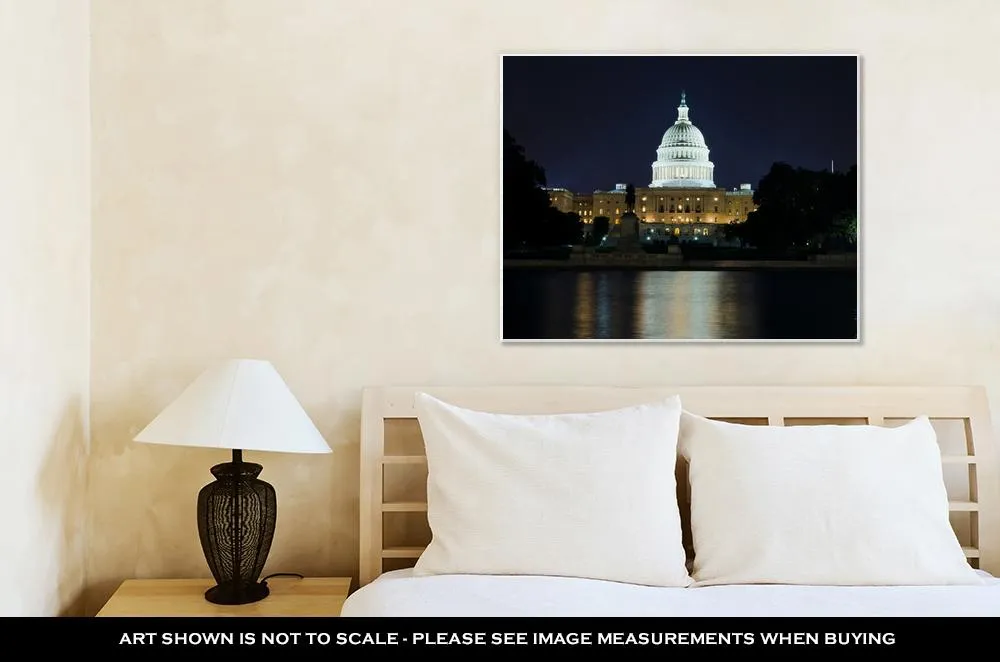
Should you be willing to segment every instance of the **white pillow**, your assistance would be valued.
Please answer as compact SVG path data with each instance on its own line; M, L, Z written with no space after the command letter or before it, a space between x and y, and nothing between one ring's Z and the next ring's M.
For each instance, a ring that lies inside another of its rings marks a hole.
M516 415L479 412L456 407L422 393L415 398L418 418L425 444L428 464L428 518L433 538L414 566L415 575L450 574L531 575L581 577L647 585L682 587L690 584L683 547L675 481L676 447L681 407L677 396L660 403L594 413L547 415Z
M925 585L982 583L967 561L949 521L949 508L936 434L927 416L894 428L875 426L751 426L715 421L683 412L678 451L688 460L694 561L692 575L696 584Z

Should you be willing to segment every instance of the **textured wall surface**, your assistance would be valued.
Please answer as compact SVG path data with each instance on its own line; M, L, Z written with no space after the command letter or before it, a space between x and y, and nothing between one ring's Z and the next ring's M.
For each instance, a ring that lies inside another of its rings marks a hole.
M93 609L126 577L208 575L195 532L195 496L225 452L136 445L130 439L212 359L247 356L272 360L336 451L327 457L252 454L279 493L279 521L267 571L356 574L359 405L362 385L399 383L748 384L983 384L1000 393L1000 298L995 265L1000 232L991 204L1000 134L992 129L1000 104L993 80L998 17L990 2L837 1L832 3L622 0L469 2L465 0L334 2L315 0L95 0L93 7L94 208L93 229L92 457L89 497L88 579ZM470 213L499 203L500 52L854 52L863 55L863 338L861 345L501 345L499 214Z
M4 519L0 542L0 616L33 616L81 613L83 606L85 535L84 502L88 432L90 246L90 127L88 77L89 47L89 10L87 2L0 0L0 448L5 456L0 464L0 510Z

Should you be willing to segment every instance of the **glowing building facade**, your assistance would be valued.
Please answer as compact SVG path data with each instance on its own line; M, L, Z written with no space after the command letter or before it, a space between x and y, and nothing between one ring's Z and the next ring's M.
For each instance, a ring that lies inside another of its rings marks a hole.
M664 240L671 237L684 241L695 240L715 241L721 225L746 220L748 214L755 209L752 186L746 183L732 189L715 186L714 167L704 135L691 121L686 96L682 92L676 120L665 132L656 151L656 159L652 164L652 176L649 186L636 187L635 211L642 223L642 232L646 240ZM625 204L626 184L617 184L612 190L598 190L588 193L575 193L563 188L546 188L552 205L561 211L578 213L585 224L592 224L595 217L605 216L613 226L620 223L622 215L627 211Z

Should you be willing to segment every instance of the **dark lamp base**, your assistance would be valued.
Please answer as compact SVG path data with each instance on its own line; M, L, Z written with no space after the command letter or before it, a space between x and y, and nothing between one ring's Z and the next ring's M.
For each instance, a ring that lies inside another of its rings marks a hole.
M262 469L260 464L242 462L242 450L232 449L233 461L213 466L211 471L216 480L202 488L198 495L197 514L200 541L216 585L205 593L205 600L222 605L236 605L254 603L266 597L269 593L266 583L260 579L273 538L276 515L276 498L274 488L257 477Z
M217 585L207 590L205 594L206 600L214 604L231 605L250 604L261 600L269 595L269 590L265 582L238 585L233 583L228 583Z

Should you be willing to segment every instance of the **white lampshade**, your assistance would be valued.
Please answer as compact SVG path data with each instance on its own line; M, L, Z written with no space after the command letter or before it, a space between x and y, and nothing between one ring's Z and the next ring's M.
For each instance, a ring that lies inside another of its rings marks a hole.
M263 360L238 359L225 361L206 370L133 439L139 442L230 449L299 453L330 453L331 449L271 363Z

